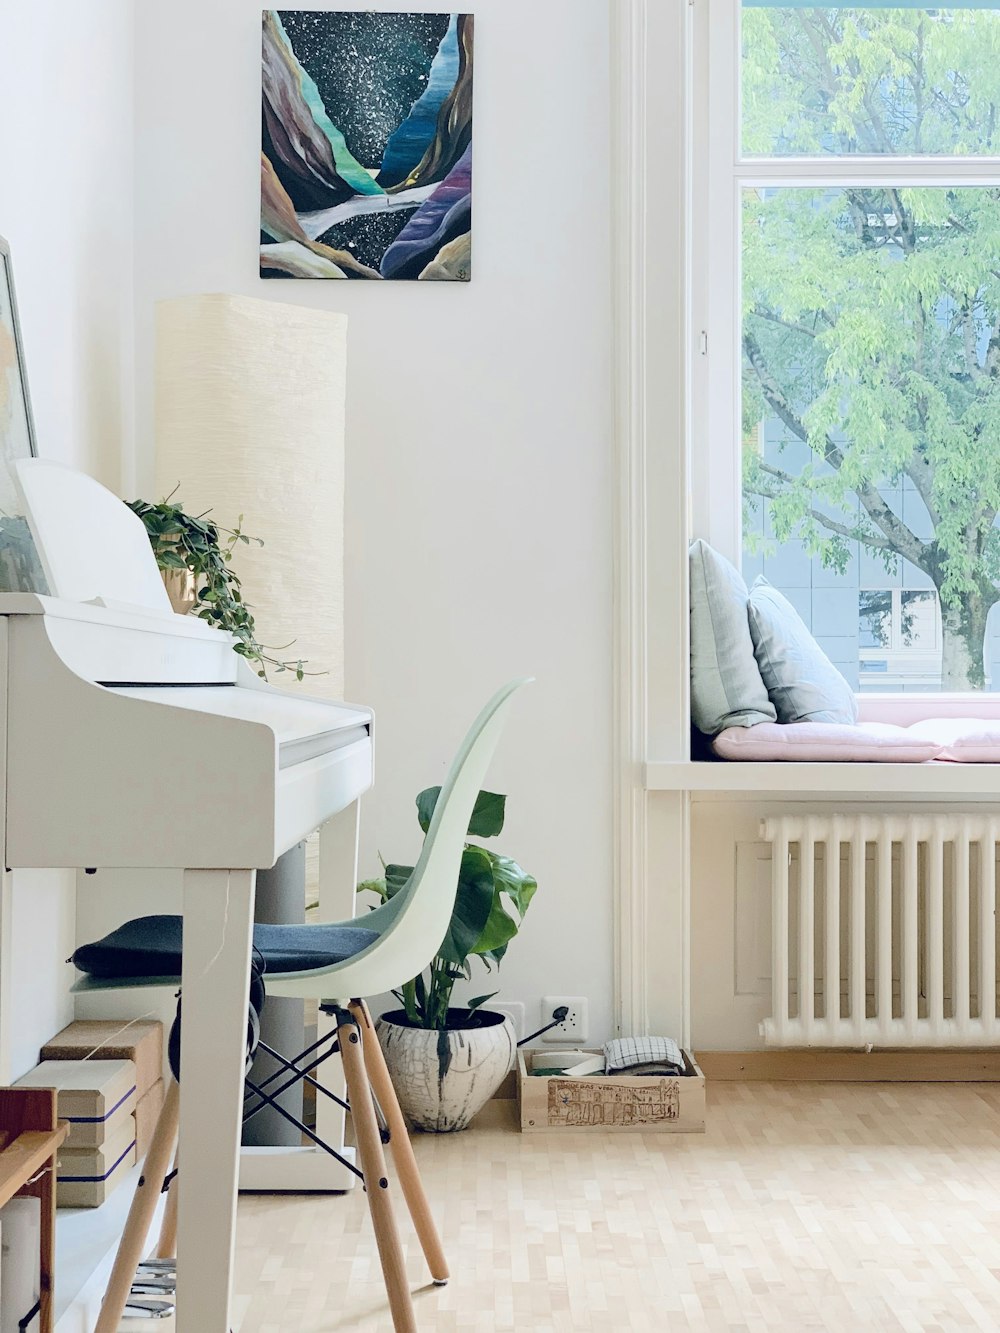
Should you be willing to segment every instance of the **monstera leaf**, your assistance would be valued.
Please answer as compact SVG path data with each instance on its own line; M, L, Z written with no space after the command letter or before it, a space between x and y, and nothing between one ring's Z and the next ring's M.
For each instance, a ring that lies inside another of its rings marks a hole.
M503 829L506 796L494 793L480 791L477 797L468 827L468 836L479 837L496 837ZM418 821L424 833L428 831L435 806L440 795L441 787L437 786L422 791L417 798Z
M448 963L463 965L470 954L477 952L477 947L490 918L494 899L494 884L492 866L489 855L484 849L468 845L463 852L457 894L448 933L438 951L440 957Z
M446 934L426 973L407 982L396 994L403 1005L410 1024L440 1030L448 1027L451 995L456 981L471 979L470 957L480 956L488 969L499 964L519 928L537 887L536 880L515 861L474 844L467 844L463 850L452 913ZM500 833L504 825L506 796L481 790L478 795L468 825L468 836L487 839ZM381 878L360 884L359 891L374 891L384 903L399 894L410 881L415 867L388 863ZM426 835L442 788L434 787L421 791L416 800L418 820ZM493 996L481 995L468 1002L468 1009L473 1012Z

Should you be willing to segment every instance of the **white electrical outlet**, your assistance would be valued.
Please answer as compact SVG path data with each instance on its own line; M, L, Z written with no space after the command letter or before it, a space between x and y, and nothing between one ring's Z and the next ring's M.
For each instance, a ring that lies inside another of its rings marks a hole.
M564 1020L542 1035L542 1040L548 1042L582 1044L588 1037L588 1002L585 997L547 996L541 999L541 1020L543 1024L551 1021L554 1010L565 1005L569 1012Z
M501 1013L510 1018L518 1041L524 1036L525 1020L525 1006L523 1002L517 1001L488 1001L486 1007L496 1012Z

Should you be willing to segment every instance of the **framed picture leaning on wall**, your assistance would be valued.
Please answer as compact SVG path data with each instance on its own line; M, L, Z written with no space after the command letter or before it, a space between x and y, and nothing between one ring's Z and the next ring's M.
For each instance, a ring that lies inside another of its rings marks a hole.
M46 593L48 589L23 510L13 471L13 461L35 455L35 436L13 282L10 249L6 241L0 236L0 593L18 591Z

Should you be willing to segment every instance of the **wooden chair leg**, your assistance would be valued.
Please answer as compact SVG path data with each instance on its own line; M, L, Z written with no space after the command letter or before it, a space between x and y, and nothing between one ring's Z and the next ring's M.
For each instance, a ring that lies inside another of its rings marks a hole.
M134 1196L94 1333L117 1333L143 1251L160 1192L168 1171L177 1136L179 1104L179 1087L171 1078L146 1158L142 1174Z
M401 1245L391 1202L384 1155L363 1053L362 1028L351 1014L351 1021L338 1024L338 1035L348 1095L368 1201L380 1257L395 1333L416 1333L416 1324Z
M54 1314L55 1257L57 1156L53 1156L46 1164L45 1171L37 1185L37 1195L40 1201L40 1304L39 1325L40 1333L52 1333L55 1323Z
M450 1274L440 1239L423 1186L405 1122L377 1036L367 1004L362 1000L354 1000L349 1007L362 1029L364 1058L371 1086L385 1116L390 1134L390 1149L403 1194L434 1282L439 1285L446 1283Z
M178 1195L176 1175L179 1163L179 1153L175 1153L173 1168L174 1177L169 1187L158 1240L154 1255L158 1259L171 1259L176 1257L177 1229L177 1205Z

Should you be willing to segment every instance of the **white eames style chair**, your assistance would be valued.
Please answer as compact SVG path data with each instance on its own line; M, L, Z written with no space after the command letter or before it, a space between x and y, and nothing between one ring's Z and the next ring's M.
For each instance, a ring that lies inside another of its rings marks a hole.
M527 681L518 679L498 691L475 720L457 752L441 790L417 863L407 885L386 903L358 919L330 925L269 926L267 940L281 956L281 971L268 969L269 944L256 942L265 962L264 980L268 996L319 999L325 1012L334 1016L361 1168L396 1333L416 1333L415 1317L387 1178L383 1142L388 1142L402 1191L435 1285L447 1282L449 1272L403 1119L365 999L397 988L427 967L447 933L456 897L460 863L472 811L516 693ZM177 1131L178 1087L171 1081L94 1333L116 1333L146 1242L157 1200L169 1171ZM123 971L88 976L77 984L79 990L180 983L179 954L175 976ZM166 1223L155 1254L161 1259L172 1253L174 1214L170 1189ZM106 959L128 926L78 954L103 949ZM129 924L155 931L155 923L177 922L177 918L160 917ZM297 950L302 953L301 966L295 967ZM90 971L79 956L76 965ZM352 952L352 935L360 947Z

